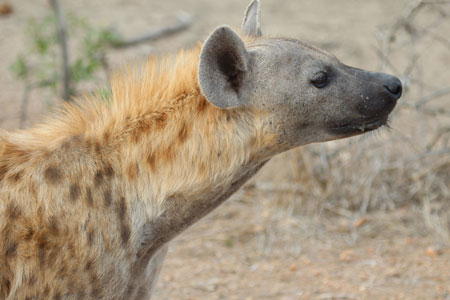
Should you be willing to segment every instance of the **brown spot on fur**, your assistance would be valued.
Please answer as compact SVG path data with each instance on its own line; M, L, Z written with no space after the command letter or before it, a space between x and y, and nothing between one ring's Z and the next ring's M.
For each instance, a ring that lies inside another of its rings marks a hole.
M107 129L106 131L104 131L103 135L102 139L103 137L103 141L107 142L110 138L111 134Z
M201 97L199 101L198 110L199 114L200 113L204 112L207 107L208 104L206 99L203 97Z
M61 146L62 150L67 151L69 150L71 145L71 142L72 141L68 140L64 142L63 143Z
M52 184L56 184L60 182L62 178L61 177L61 172L58 168L53 166L49 166L44 172L44 177L48 182Z
M30 193L33 195L34 199L37 199L38 197L38 192L36 184L33 182L29 184Z
M127 167L127 174L130 180L132 180L136 179L138 171L137 166L136 164L132 163Z
M93 229L89 229L91 230L88 230L87 237L88 244L89 246L93 246L94 242L95 233L94 233Z
M94 150L97 155L101 155L102 149L102 147L99 141L95 141L94 144Z
M45 262L46 250L44 245L39 245L38 256L39 263L41 268L45 266Z
M200 165L199 170L199 176L202 177L202 178L206 176L206 173L207 169L205 163L202 162Z
M22 212L20 208L15 203L11 202L10 202L7 207L6 210L6 218L12 221L21 216Z
M94 143L94 140L91 138L87 138L89 139L85 139L85 146L88 151L91 151L93 147Z
M8 241L12 235L11 234L10 229L11 231L10 227L10 223L9 225L8 222L3 230L3 232L1 232L4 238L5 236L6 240L7 241Z
M124 197L120 197L119 202L119 204L117 208L117 213L118 217L120 220L124 220L126 216L127 208L127 206L126 201Z
M47 284L45 287L45 288L43 292L43 296L47 297L50 293L50 286Z
M111 205L112 201L112 195L110 190L106 190L104 193L104 203L106 207L109 207Z
M10 280L6 279L5 282L5 286L7 291L9 291L10 287Z
M258 140L257 137L252 137L249 142L249 147L252 149L256 148L258 144Z
M53 297L54 300L61 300L61 293L59 292L57 292Z
M160 113L155 119L156 128L159 129L165 128L163 127L165 126L167 119L167 115L164 113Z
M148 164L150 169L153 170L155 169L155 163L156 161L154 153L150 153L147 158L147 164Z
M1 294L0 295L8 295L10 291L11 284L9 279L5 278L0 278L0 292L1 292L4 294ZM5 292L3 293L3 290L5 290Z
M67 267L68 266L64 265L62 266L61 266L58 272L58 275L59 277L63 277L67 275Z
M72 202L74 202L79 198L80 192L80 188L78 184L76 183L75 183L70 186L70 198Z
M141 140L142 136L146 134L146 133L151 127L151 123L147 117L143 116L141 116L134 120L134 122L130 123L130 132L131 142L135 144L139 142ZM155 123L157 127L158 125L158 120L155 120Z
M10 176L9 179L13 184L19 182L23 175L23 171L20 171Z
M94 184L97 188L98 187L103 183L104 179L103 174L101 170L98 170L96 174L95 175L94 180Z
M27 280L27 284L30 285L34 285L37 281L37 277L33 274L29 276Z
M91 188L88 187L86 190L86 199L87 203L91 208L93 205L93 200Z
M104 174L107 178L111 178L114 174L114 170L111 165L108 164L104 169Z
M125 247L126 246L129 240L131 232L130 229L129 225L122 223L121 226L121 237L122 243Z
M49 221L49 233L53 235L53 236L57 236L59 233L59 231L57 219L55 216L52 216Z
M31 239L33 236L35 232L33 228L29 227L26 232L24 236L23 237L24 240L26 241L31 240Z
M19 245L15 242L13 242L6 251L5 255L10 258L14 257L17 251L17 246Z
M229 111L226 111L226 121L229 121L227 122L231 121L231 115Z
M187 137L189 132L188 133L188 128L186 123L183 123L180 130L178 134L178 138L180 143L184 143Z
M89 271L89 275L92 288L91 291L91 296L96 299L99 298L100 298L101 290L101 285L100 281L98 277L92 269L90 273Z
M92 270L90 269L92 268L94 263L92 259L89 259L86 263L84 269L86 271Z
M140 141L143 134L141 133L143 132L138 129L139 128L134 128L134 129L131 134L131 142L134 144L140 143L138 142Z
M0 167L0 180L2 180L7 172L8 172L8 166L5 164L1 164Z
M174 145L172 142L167 148L166 150L161 152L161 158L169 162L173 160L175 156L174 153Z
M132 135L131 136L131 142L134 144L138 144L141 139L142 135L140 132L134 131Z
M38 259L41 268L49 266L46 264L47 260L47 251L49 247L48 236L45 232L40 232L37 236Z
M55 264L58 257L60 250L58 249L52 248L48 251L47 252L47 266L49 267L53 267ZM76 255L72 255L73 258Z

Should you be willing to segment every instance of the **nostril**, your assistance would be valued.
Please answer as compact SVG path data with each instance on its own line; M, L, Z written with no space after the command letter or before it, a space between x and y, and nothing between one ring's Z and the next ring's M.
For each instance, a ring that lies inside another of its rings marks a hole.
M387 85L384 85L384 86L389 92L397 97L397 99L401 96L402 92L402 85L399 79L398 78L394 78L396 79L390 81Z

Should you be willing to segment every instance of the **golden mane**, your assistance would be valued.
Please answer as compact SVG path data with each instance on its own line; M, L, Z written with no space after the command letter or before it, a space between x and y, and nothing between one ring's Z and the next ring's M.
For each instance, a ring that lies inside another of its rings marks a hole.
M29 130L20 130L9 136L22 145L24 140L31 140L51 148L57 147L65 138L83 135L87 138L96 139L114 135L119 142L128 135L162 121L172 112L186 106L191 100L199 103L194 107L202 107L211 106L201 94L197 79L198 64L201 44L191 50L181 50L176 54L161 58L152 55L141 67L137 65L127 66L124 71L117 71L112 75L111 84L112 94L108 97L98 93L76 99L71 103L64 103L46 118L44 122Z

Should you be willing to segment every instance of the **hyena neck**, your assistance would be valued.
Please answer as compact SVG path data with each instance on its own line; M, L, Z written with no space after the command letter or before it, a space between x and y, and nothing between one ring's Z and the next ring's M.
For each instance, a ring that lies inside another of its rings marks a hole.
M160 130L152 131L138 143L137 147L129 149L130 153L136 151L138 159L134 161L128 159L131 155L126 154L127 150L119 151L125 154L121 160L124 164L123 169L132 170L129 175L136 178L135 187L139 189L138 193L147 204L148 219L143 228L141 242L142 248L139 252L140 262L135 266L145 266L158 249L177 235L225 201L263 166L273 153L272 148L274 138L266 132L262 119L257 112L244 110L237 111L217 109L208 103L200 103L206 101L199 92L197 99L174 111L165 118L165 123ZM134 175L135 166L139 171L139 175ZM136 275L141 271L136 270Z
M142 245L138 252L134 273L138 275L144 271L146 265L162 246L171 240L184 230L217 207L227 199L257 172L269 159L272 153L271 148L273 140L262 132L263 128L258 126L258 122L252 114L248 112L243 113L220 111L210 106L211 112L206 112L202 115L197 115L187 121L188 115L176 119L177 126L169 122L167 126L178 129L169 131L166 137L167 142L162 144L154 151L143 151L141 158L141 165L146 168L145 174L139 177L146 183L136 185L141 187L141 195L150 195L147 199L149 218L143 227L140 244ZM147 140L147 148L151 147L153 138Z
M173 213L170 219L176 219L177 214L187 217L184 221L180 220L188 225L218 205L240 186L255 173L259 166L270 158L271 152L272 139L264 132L264 128L257 113L249 111L228 111L218 109L208 104L199 113L197 104L187 103L187 105L167 116L163 128L152 131L135 145L118 151L124 155L119 159L122 163L121 169L126 170L128 180L135 181L134 185L140 189L139 193L148 203L148 215L150 219ZM199 93L197 101L206 101ZM229 193L227 197L222 196Z
M99 137L114 140L114 148L118 148L118 163L125 174L127 186L135 190L135 195L145 203L148 220L148 225L152 232L150 240L156 240L163 235L166 242L170 239L224 201L257 171L270 157L273 153L275 139L264 122L265 115L261 112L249 109L220 109L211 105L201 93L197 78L198 54L193 51L175 59L169 70L163 70L159 77L143 75L157 82L159 87L152 90L152 95L161 95L162 99L155 100L152 104L136 111L125 108L117 119L122 120L120 126L107 124ZM138 86L133 81L123 84L121 80L117 89L113 84L114 99L128 96L146 89L149 84L144 81ZM108 128L118 128L119 134L108 134ZM151 97L139 94L133 98L146 99ZM131 99L139 106L144 104ZM164 74L168 73L178 78L173 78Z

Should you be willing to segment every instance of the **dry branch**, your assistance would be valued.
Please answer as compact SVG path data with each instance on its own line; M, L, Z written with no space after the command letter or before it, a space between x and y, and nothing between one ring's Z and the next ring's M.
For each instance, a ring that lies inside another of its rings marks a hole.
M431 101L441 97L445 95L450 93L450 87L448 87L446 88L440 89L433 92L427 95L422 97L417 101L416 106L419 107Z
M62 12L58 0L51 0L51 5L57 18L58 34L59 41L61 49L62 61L63 86L62 98L69 102L71 94L71 83L69 63L69 57L67 44L66 23Z
M25 123L27 119L27 105L28 107L29 97L30 93L33 89L51 85L52 83L51 81L47 81L45 80L33 83L30 83L27 79L25 82L21 104L20 114L19 121L19 128L23 130Z
M192 15L180 15L174 24L156 29L150 32L140 36L134 38L121 40L111 45L116 48L123 48L127 47L134 46L141 43L155 40L178 32L186 29L193 23L193 19Z

